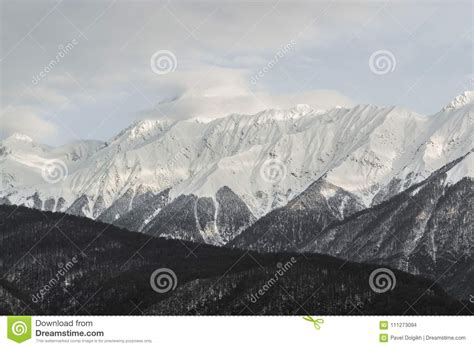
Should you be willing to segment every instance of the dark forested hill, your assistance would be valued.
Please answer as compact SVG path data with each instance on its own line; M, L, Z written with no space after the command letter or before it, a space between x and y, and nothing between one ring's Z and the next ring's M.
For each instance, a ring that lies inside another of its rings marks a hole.
M372 291L368 277L377 266L346 262L331 257L312 254L262 254L174 240L166 240L124 230L113 226L79 217L56 213L48 213L17 206L0 206L0 314L9 314L245 314L441 314L468 313L470 309L450 297L440 288L429 281L396 271L396 286L390 291L379 293ZM155 270L167 268L168 278L159 278Z

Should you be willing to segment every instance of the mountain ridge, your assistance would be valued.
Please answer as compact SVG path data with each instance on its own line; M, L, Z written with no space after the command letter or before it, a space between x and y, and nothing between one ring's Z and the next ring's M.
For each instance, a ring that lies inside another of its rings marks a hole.
M169 121L155 120L137 121L105 143L92 141L51 149L36 144L11 148L6 140L0 142L2 157L2 184L0 194L2 202L29 206L44 210L63 211L113 223L133 209L147 211L148 215L141 218L150 222L160 211L146 209L142 202L152 202L154 196L159 210L179 197L193 195L215 201L217 192L227 186L257 219L277 208L282 207L325 174L328 183L354 195L361 209L366 208L385 200L426 177L473 147L470 135L474 132L472 103L443 111L431 116L419 115L401 107L379 107L372 105L360 105L350 108L335 108L324 111L301 106L286 110L266 110L253 115L232 115L204 123L196 120ZM467 165L449 179L454 182L474 172L472 165ZM59 180L45 181L45 171L51 164L51 174L59 173ZM166 203L160 198L166 189L167 194ZM132 225L127 228L145 228Z

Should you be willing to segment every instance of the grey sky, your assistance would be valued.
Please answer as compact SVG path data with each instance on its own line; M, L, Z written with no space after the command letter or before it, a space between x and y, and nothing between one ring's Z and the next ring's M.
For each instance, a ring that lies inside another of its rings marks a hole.
M333 104L370 103L385 105L399 104L420 113L434 113L464 90L473 89L472 54L473 40L472 1L242 1L9 1L1 0L1 138L16 131L30 135L36 140L55 145L79 138L107 139L137 118L150 117L182 118L193 117L216 117L235 112L253 112L270 107L287 107L301 103L319 107ZM159 50L169 50L177 58L172 72L157 75L150 66L150 58ZM369 67L370 55L379 50L389 51L394 57L393 70L385 74L374 74Z

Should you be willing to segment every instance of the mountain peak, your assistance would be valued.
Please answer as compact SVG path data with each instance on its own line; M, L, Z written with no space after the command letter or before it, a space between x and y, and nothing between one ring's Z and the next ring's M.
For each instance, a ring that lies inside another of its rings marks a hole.
M34 140L30 137L24 134L15 132L16 133L11 134L6 140L20 141L25 142L32 143L33 141Z
M131 136L136 137L142 134L145 134L152 131L156 128L163 128L163 122L159 120L153 119L144 119L136 122L129 128L130 130Z
M141 140L153 137L155 135L163 132L169 125L169 123L165 121L156 119L142 119L134 122L128 127L123 130L111 140L111 142L122 141L132 141Z
M465 91L465 92L461 94L456 97L447 105L443 108L443 111L452 110L460 108L473 102L474 100L474 91Z

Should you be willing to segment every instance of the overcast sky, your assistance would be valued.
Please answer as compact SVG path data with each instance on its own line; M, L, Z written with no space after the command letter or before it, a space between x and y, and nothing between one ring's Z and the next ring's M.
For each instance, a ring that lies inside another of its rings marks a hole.
M56 145L76 139L107 139L137 119L150 117L177 119L193 117L212 118L232 113L252 113L270 107L284 108L303 103L316 107L370 103L382 105L400 105L424 114L434 113L462 91L473 88L473 10L471 1L231 1L17 1L1 0L1 138L17 131L26 134L41 142Z

